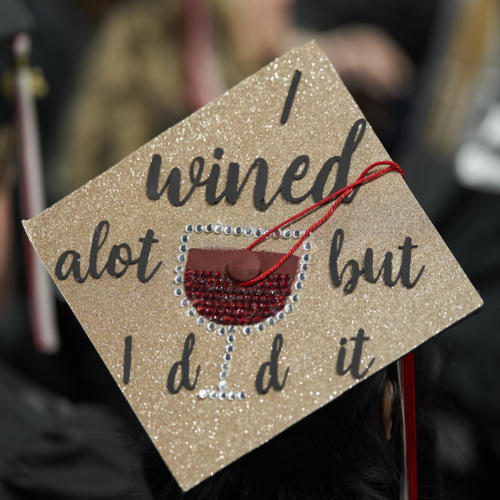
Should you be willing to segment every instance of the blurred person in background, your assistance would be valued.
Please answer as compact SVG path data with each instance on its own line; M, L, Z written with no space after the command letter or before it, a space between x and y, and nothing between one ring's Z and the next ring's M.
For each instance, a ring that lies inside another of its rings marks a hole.
M36 352L32 343L23 280L25 272L22 252L19 202L20 166L15 153L20 154L14 119L14 66L11 56L11 42L19 32L30 30L37 33L35 40L43 40L37 46L35 57L38 63L60 52L54 49L56 35L47 43L48 30L43 18L19 1L4 0L0 8L0 297L0 499L5 500L38 499L65 500L69 499L120 500L135 498L149 498L138 456L127 438L126 416L118 414L108 400L108 407L95 403L99 396L86 394L84 376L77 372L80 365L91 371L97 366L100 387L109 383L107 372L87 355L92 352L82 336L78 354L78 339L68 340L74 332L74 320L67 322L68 314L60 316L64 338L62 351L55 356ZM44 15L62 14L57 1L45 5ZM61 98L64 83L60 81L51 88ZM41 71L32 72L31 84L40 83ZM41 118L46 127L42 136L46 138L50 123ZM61 59L56 69L61 71L65 67ZM49 69L48 78L53 82L54 73Z
M85 24L78 11L62 0L51 0L43 5L32 0L21 1L7 0L1 3L0 18L0 178L1 199L0 228L2 235L0 258L0 355L28 375L49 388L72 398L78 397L80 390L75 388L76 381L66 370L66 352L54 356L40 355L33 346L26 291L27 271L24 258L23 243L24 232L21 226L21 205L25 200L21 191L21 154L20 129L16 130L15 84L16 66L12 52L13 40L19 32L30 31L32 40L31 60L34 64L28 68L31 89L37 98L38 121L34 127L40 135L43 156L46 166L50 164L50 159L56 125L66 99L71 91L71 74L85 45L86 33Z
M292 47L316 38L349 86L368 96L371 102L388 103L406 94L411 85L412 63L402 47L387 33L374 25L356 25L328 32L299 29L294 25L294 3L290 0L257 0L253 1L209 0L195 0L175 1L153 0L148 2L132 1L121 3L104 20L84 64L78 91L62 128L61 149L51 181L54 198L59 198L112 165L141 145L237 83Z

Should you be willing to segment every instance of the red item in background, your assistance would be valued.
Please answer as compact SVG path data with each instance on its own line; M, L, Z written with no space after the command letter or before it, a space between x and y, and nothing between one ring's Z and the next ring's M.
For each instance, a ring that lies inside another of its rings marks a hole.
M415 398L415 381L414 358L414 353L412 351L400 360L401 372L401 388L403 400L404 416L403 425L404 429L406 470L407 482L407 496L408 500L418 500L418 494L417 457L416 415Z
M185 0L181 3L183 27L183 63L184 99L189 110L194 111L200 108L221 94L224 89L221 83L213 46L212 28L209 7L206 0Z

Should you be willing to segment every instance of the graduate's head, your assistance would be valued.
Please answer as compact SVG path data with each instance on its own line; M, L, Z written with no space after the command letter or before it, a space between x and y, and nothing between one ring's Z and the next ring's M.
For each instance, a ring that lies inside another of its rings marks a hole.
M293 426L267 443L246 455L183 495L151 445L146 456L146 472L155 498L161 499L212 500L256 500L279 499L284 500L351 499L398 499L402 485L404 466L402 445L400 399L395 365L391 365L350 390L337 399Z

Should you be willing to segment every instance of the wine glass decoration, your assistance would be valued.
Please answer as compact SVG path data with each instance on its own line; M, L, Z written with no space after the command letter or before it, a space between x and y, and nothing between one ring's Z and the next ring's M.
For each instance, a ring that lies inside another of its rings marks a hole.
M248 392L244 389L235 391L229 386L229 373L234 351L237 332L247 336L254 332L261 332L277 323L293 311L293 306L299 299L299 293L303 288L310 260L311 241L304 242L302 257L291 256L274 272L251 286L241 286L242 282L255 278L260 272L271 267L282 257L283 253L222 248L189 248L190 239L201 233L211 233L223 236L259 238L267 231L262 229L209 223L205 224L187 224L180 238L179 253L174 271L174 294L182 298L180 304L187 309L186 314L200 326L225 338L226 344L221 360L219 379L216 387L199 389L198 398L241 400L247 397ZM299 239L304 231L286 229L274 232L272 238Z

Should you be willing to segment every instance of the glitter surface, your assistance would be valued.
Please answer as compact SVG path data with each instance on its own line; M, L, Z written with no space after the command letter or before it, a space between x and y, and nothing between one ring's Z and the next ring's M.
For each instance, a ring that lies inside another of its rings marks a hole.
M193 326L182 292L174 293L174 268L183 266L182 235L193 232L206 248L217 247L221 230L230 232L231 248L242 248L255 236L248 228L269 228L314 202L309 196L299 204L291 204L278 195L268 210L255 210L253 192L256 174L251 174L236 203L208 204L205 198L206 186L199 186L183 206L171 206L165 194L155 201L146 198L146 178L153 154L162 155L160 188L174 166L181 171L181 197L190 191L189 167L196 156L205 158L205 177L214 162L220 164L221 174L217 193L221 193L230 161L241 165L240 181L257 158L264 158L270 169L265 199L275 193L289 164L299 155L309 155L309 171L291 185L291 194L298 198L310 189L321 167L331 156L340 155L350 128L362 115L324 54L313 41L282 56L219 98L154 139L98 177L24 225L29 238L154 443L182 488L188 489L335 398L358 382L349 374L340 377L335 370L341 337L352 338L361 327L369 338L363 346L362 368L374 359L369 376L481 306L482 301L398 174L389 174L361 188L352 203L341 205L332 218L311 236L312 245L300 266L308 274L298 302L289 304L275 322L247 336L238 328L231 359L226 400L220 398L221 365L226 343L226 329ZM58 257L68 248L80 252L82 273L88 268L90 247L95 228L102 219L110 222L109 233L99 252L98 268L103 269L112 246L129 243L133 258L138 258L147 229L152 229L158 242L152 244L147 271L161 261L160 269L148 283L139 281L137 265L131 265L120 278L104 273L100 279L89 278L83 283L55 278L54 271ZM387 251L394 252L394 270L400 269L402 244L407 236L413 238L412 271L426 267L416 287L387 286L380 280L371 284L361 277L353 293L347 294L330 279L329 264L332 235L338 227L345 231L339 266L353 258L362 264L366 248L373 248L375 269L379 268ZM198 384L192 392L182 388L176 395L166 391L166 379L173 364L181 359L185 338L192 331L197 338L190 358L192 380L196 366L200 367ZM279 332L284 337L278 368L281 375L290 367L284 390L259 394L255 387L256 374L269 357L273 340ZM352 182L369 163L389 157L369 126L352 156L348 182ZM286 253L299 233L293 225L283 238L265 240L258 250ZM294 70L303 72L286 125L279 122ZM122 381L124 338L134 337L129 384ZM325 196L334 184L338 166L334 166ZM223 158L214 160L214 148L223 148ZM313 215L300 222L301 228L317 219Z

